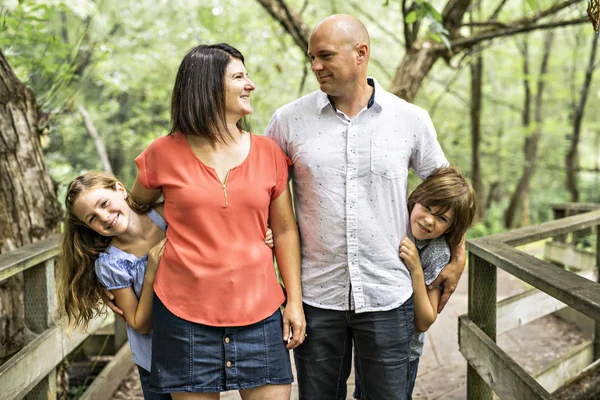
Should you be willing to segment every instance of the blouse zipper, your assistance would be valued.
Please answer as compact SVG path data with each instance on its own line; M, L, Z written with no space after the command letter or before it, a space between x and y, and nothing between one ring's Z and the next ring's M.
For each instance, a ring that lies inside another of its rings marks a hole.
M229 205L228 200L228 195L226 185L227 181L230 171L228 171L226 176L224 182L221 183L224 192L225 202L225 206L227 206Z

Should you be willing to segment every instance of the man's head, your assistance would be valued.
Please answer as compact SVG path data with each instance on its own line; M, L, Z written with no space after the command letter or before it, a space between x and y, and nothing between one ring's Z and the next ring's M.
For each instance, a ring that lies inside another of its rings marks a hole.
M364 25L357 19L349 15L337 14L324 19L314 28L310 37L308 53L312 60L312 68L319 82L321 90L333 97L340 97L347 93L351 93L352 89L357 83L366 85L368 60L370 53L370 42L368 33Z

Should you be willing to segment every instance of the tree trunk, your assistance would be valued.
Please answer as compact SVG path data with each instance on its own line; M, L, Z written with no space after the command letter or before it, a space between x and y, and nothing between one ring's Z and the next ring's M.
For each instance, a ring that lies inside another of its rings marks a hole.
M554 34L552 30L545 34L544 47L544 51L540 68L537 85L537 90L535 102L535 123L532 133L526 137L524 145L524 164L523 171L515 190L512 195L507 209L505 213L505 227L508 229L513 227L516 213L518 208L521 208L521 214L525 213L522 219L528 220L528 210L525 210L529 203L529 195L530 181L536 169L538 145L541 134L542 117L543 95L545 84L545 76L547 72L550 53ZM529 99L530 95L529 85L527 80L529 74L527 44L525 43L523 50L524 60L525 105L523 115L523 124L526 129L530 127Z
M471 80L471 124L472 146L472 153L471 176L474 190L477 194L477 220L482 221L486 219L486 203L481 169L480 156L481 128L482 89L483 63L483 55L479 52L475 60L470 64ZM470 19L472 23L473 17L474 12L470 12ZM479 6L477 6L477 14L480 14ZM480 51L480 49L475 50Z
M78 109L81 115L89 135L91 136L93 141L96 148L97 153L102 163L104 171L112 174L113 170L105 147L102 139L98 133L92 120L88 112L83 105L79 105Z
M0 247L0 254L44 238L57 231L62 212L45 164L40 140L41 120L45 118L38 110L33 93L22 84L14 74L4 55L0 49ZM23 320L22 275L0 282L0 358L5 358L19 349L23 343L24 325Z
M579 201L579 193L576 180L576 172L578 165L578 148L581 132L581 125L592 79L593 71L594 73L597 47L599 34L595 33L592 41L592 45L590 57L583 86L581 90L581 96L577 105L572 113L573 133L571 138L570 147L565 159L567 174L566 181L571 203Z
M409 102L413 102L415 97L425 78L428 74L435 62L441 57L443 53L434 50L431 42L427 41L419 44L415 44L412 48L408 49L399 66L397 69L391 84L389 91L401 98Z

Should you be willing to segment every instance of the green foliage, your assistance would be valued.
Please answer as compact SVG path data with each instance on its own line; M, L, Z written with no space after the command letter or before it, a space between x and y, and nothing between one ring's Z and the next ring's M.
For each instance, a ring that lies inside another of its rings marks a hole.
M13 0L0 13L0 46L20 79L32 88L45 111L53 111L45 155L53 179L63 184L85 170L102 168L101 164L78 111L78 104L86 107L103 141L116 174L129 187L136 176L134 159L150 142L168 131L170 98L175 73L183 56L192 47L201 43L228 42L240 49L246 57L246 66L258 89L252 94L253 115L250 120L253 132L262 133L276 108L318 87L303 53L279 24L255 1L227 0L177 0L101 1ZM487 42L483 52L484 70L481 152L481 165L486 195L493 184L496 192L490 202L487 220L476 223L469 235L473 237L502 231L503 214L523 167L523 140L533 130L522 126L523 80L529 81L535 94L543 37L543 32L528 34L531 68L526 78L522 71L522 56L519 48L525 36ZM547 79L538 162L528 206L531 224L551 219L548 204L569 200L565 185L564 159L572 132L571 113L573 101L578 98L588 59L590 38L588 25L560 29L556 36ZM415 1L403 20L400 1L374 2L359 10L343 2L289 0L285 2L293 10L304 10L301 17L310 27L332 12L355 14L367 25L371 38L371 60L369 74L376 77L383 87L388 87L404 55L403 23L428 25L418 41L433 40L444 42L448 39L439 11L446 1ZM470 83L469 65L475 55L453 58L452 63L437 62L415 100L416 104L430 111L447 158L469 175L471 170ZM600 158L600 115L593 112L600 90L595 76L584 120L579 158L583 170L578 174L582 201L600 201L600 177L596 171ZM525 2L508 2L497 20L502 23L530 13ZM498 2L483 0L482 10L493 10ZM539 1L540 10L546 8L555 1ZM412 188L419 178L411 177Z
M537 0L527 0L527 2L532 11L536 11L537 4Z
M404 21L407 24L413 24L425 20L429 21L427 39L432 39L439 43L444 43L449 50L452 47L448 38L449 32L444 28L441 15L433 5L429 1L421 0L415 0L408 9L405 16Z

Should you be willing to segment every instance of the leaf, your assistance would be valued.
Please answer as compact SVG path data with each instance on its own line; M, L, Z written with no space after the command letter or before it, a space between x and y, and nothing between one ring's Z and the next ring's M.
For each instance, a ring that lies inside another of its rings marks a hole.
M417 21L417 13L416 11L412 11L408 13L405 18L405 23L409 23L407 24L413 23Z
M442 36L440 34L432 32L430 32L428 36L436 42L439 43L442 41Z
M527 0L527 2L532 11L536 11L537 7L537 0Z
M423 5L426 10L431 17L435 20L439 22L443 21L442 20L442 17L439 12L435 9L435 7L428 2L425 2Z
M448 50L452 50L451 44L446 34L443 34L439 37L441 37L441 39L446 46Z

